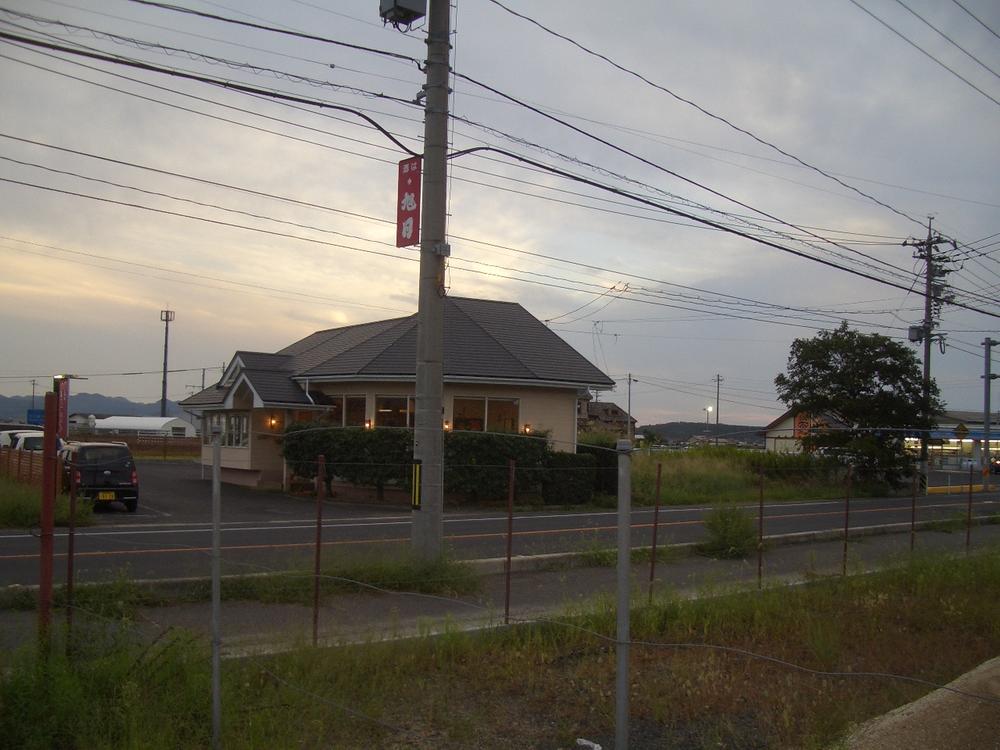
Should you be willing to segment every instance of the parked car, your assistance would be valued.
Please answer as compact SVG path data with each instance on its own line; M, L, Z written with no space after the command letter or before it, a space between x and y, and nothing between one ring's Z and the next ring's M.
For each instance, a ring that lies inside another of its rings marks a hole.
M15 429L0 431L0 447L12 447L14 442L19 434L26 432L37 432L37 428L19 428Z
M63 489L67 491L75 485L77 498L93 502L95 509L116 501L123 503L129 512L135 512L138 506L139 488L138 477L134 460L127 444L110 442L70 442L59 452L64 464Z
M44 432L35 430L31 431L18 431L15 435L11 436L10 446L15 450L38 451L42 451L44 446ZM65 443L61 438L57 437L56 448L57 452L63 448Z

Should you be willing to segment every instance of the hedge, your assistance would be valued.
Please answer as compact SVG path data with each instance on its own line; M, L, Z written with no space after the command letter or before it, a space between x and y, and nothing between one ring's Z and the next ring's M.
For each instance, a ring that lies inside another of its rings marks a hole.
M597 460L594 455L553 452L546 459L546 471L542 472L542 498L545 505L558 505L587 504L591 502L597 477Z

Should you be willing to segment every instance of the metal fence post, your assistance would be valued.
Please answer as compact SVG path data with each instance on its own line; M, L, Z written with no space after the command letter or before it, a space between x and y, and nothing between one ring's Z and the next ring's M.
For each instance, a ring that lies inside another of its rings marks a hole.
M67 657L72 656L73 624L74 607L73 602L75 573L74 568L75 540L76 506L77 498L75 476L75 464L71 461L69 465L69 512L70 516L67 543L66 613L66 651Z
M617 568L617 627L616 650L616 723L615 750L627 750L629 739L629 711L630 593L631 541L631 440L618 440L617 445L618 459Z
M507 527L505 573L505 612L504 619L505 625L509 624L511 592L512 558L513 511L516 475L516 464L514 459L508 459L508 466L509 473L508 482L507 513Z
M212 636L212 750L219 750L221 743L221 635L220 630L221 608L221 449L220 434L216 431L213 435L212 451L213 455L212 476L212 563L211 567L212 589L211 616Z
M657 467L655 493L654 520L653 527L649 580L648 603L652 605L653 592L655 573L657 547L658 525L658 519L660 506L661 492L661 478L662 464L658 462Z
M915 474L912 480L911 511L910 545L911 554L914 550L915 546L916 522L916 503L918 482L918 478Z
M846 480L845 506L844 513L843 557L842 562L842 575L846 576L847 572L848 552L849 522L853 466L849 464Z
M970 462L969 471L969 479L966 524L966 529L965 550L968 555L970 551L971 541L972 511L973 502L972 498L973 486L974 468Z
M324 455L317 456L316 521L315 547L314 564L313 620L313 647L318 644L318 628L320 589L323 505L326 495L326 468Z
M762 463L759 468L759 495L758 518L758 529L757 562L758 569L757 573L758 581L758 590L762 589L763 557L764 535L764 469Z

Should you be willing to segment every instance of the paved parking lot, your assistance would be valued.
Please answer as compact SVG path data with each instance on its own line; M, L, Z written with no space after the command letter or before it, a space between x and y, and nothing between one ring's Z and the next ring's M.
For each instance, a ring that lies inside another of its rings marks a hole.
M172 523L206 523L211 521L211 474L207 466L203 474L200 464L186 461L137 461L140 485L139 509L136 514L128 514L118 505L99 515L100 525L142 523L147 524L156 520ZM254 522L308 518L315 514L315 498L285 494L279 491L263 490L228 484L222 484L222 522ZM334 502L326 503L323 515L328 518L350 518L355 516L392 515L409 512L408 506L380 505L355 503L345 504Z

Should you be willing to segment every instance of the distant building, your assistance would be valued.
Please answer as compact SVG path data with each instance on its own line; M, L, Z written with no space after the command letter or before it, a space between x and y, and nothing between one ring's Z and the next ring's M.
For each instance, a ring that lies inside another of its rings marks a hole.
M112 416L93 420L92 431L95 435L112 435L146 437L196 437L198 433L196 428L191 422L177 417L146 417L124 416Z
M615 403L607 402L579 400L578 405L578 426L580 430L601 430L627 436L629 431L629 422L631 422L632 434L635 434L636 419L631 417Z

